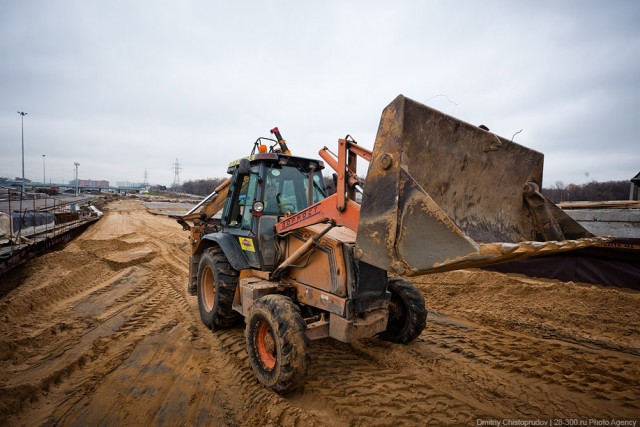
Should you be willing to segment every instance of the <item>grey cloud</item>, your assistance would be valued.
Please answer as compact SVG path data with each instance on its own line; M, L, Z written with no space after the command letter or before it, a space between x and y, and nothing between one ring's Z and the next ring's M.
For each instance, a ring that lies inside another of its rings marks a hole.
M20 131L18 110L29 111L25 124L27 178L39 179L43 153L52 177L70 179L73 161L80 161L82 178L141 181L145 167L152 183L171 184L171 165L178 157L183 165L183 180L224 175L228 161L248 153L253 141L277 124L297 154L315 157L317 150L350 132L366 147L373 144L381 111L399 92L475 124L484 123L506 138L523 129L515 141L546 153L545 184L631 178L640 170L640 155L637 149L640 65L640 7L634 2L468 2L326 2L319 4L286 1L258 3L192 1L186 2L37 2L3 3L0 33L0 176L19 175Z

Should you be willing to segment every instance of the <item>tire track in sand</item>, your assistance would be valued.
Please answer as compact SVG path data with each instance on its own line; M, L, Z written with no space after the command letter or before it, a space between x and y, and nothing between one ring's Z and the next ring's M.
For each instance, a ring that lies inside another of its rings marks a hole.
M0 326L5 340L15 348L0 355L0 419L5 424L92 425L180 425L379 425L474 424L476 418L537 417L548 414L570 418L597 417L615 413L620 417L638 413L638 356L591 346L548 339L473 318L473 322L447 315L447 310L431 314L427 328L418 340L404 347L373 339L347 345L329 339L311 343L312 366L303 388L283 398L259 385L249 366L242 326L212 333L200 322L196 298L186 294L188 259L187 236L173 220L147 214L136 200L114 203L106 217L80 238L54 254L53 265L40 264L56 278L38 270L27 276L23 284L0 300L0 314L15 313L8 323ZM452 287L440 289L440 300L446 302ZM82 274L82 266L91 265L97 274ZM153 253L148 257L135 257L142 248ZM38 321L26 309L33 303ZM480 297L491 301L493 294L488 292ZM51 291L51 304L43 300ZM483 275L480 271L464 275Z
M48 305L37 305L43 312L46 307L53 318L64 318L65 321L52 326L48 325L36 332L18 328L22 334L14 333L12 342L6 343L8 348L19 349L19 354L10 354L3 359L18 368L3 366L10 376L8 381L2 381L0 387L4 396L1 409L4 416L18 413L26 402L34 402L40 398L39 394L50 395L51 388L64 389L66 379L83 370L93 361L102 360L110 347L130 348L131 343L114 343L134 334L137 340L159 326L155 325L162 315L162 307L172 306L167 288L152 289L152 283L161 281L143 264L148 260L144 259L125 264L110 265L102 270L111 274L95 276L95 270L87 272L81 262L69 264L76 266L66 275L73 279L62 281L62 287L54 280L55 292L51 294L51 281L45 286L36 287L35 292L26 286L21 289L20 304L13 304L12 308L19 312L22 305L31 304L48 294ZM96 253L107 253L137 246L118 241L101 240L97 241L81 237L74 246L68 248L66 256L86 258L83 246L94 254L93 261L98 265L106 263ZM98 227L88 237L104 237L106 233ZM12 316L12 320L18 321L20 316ZM41 263L46 264L47 259L40 259ZM55 340L47 339L55 335ZM81 373L75 377L84 377ZM146 280L140 279L146 275Z

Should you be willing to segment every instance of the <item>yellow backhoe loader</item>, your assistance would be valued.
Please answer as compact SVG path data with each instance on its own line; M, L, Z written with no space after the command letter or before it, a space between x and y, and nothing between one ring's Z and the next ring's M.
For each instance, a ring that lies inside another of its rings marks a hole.
M275 139L259 137L250 156L233 162L228 166L229 179L178 221L190 232L191 250L189 291L197 296L202 322L212 329L231 327L244 320L247 351L252 368L261 383L279 393L288 392L303 382L310 362L308 347L311 340L329 337L345 342L376 336L397 343L410 343L425 329L427 312L422 294L404 277L479 266L589 246L601 242L541 194L543 155L483 129L454 118L400 95L383 112L373 151L361 147L350 136L339 140L336 154L325 147L320 152L321 160L292 156L277 127L272 130ZM326 164L335 170L336 193L328 197L321 174ZM358 176L357 158L370 162L364 181Z

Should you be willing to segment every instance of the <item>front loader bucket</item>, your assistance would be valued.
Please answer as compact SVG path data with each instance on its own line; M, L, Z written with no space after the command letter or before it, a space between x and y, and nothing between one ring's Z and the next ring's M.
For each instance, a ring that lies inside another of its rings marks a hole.
M356 244L356 253L362 261L407 276L471 267L477 267L515 259L585 247L603 240L592 235L539 192L542 180L543 155L492 133L447 115L400 95L383 112L364 188Z

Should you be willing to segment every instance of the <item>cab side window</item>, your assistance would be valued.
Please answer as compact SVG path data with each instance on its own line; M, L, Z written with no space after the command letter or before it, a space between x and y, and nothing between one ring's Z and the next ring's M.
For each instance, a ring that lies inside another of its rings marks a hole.
M279 210L278 201L280 197L280 187L278 178L279 174L278 169L274 174L274 170L270 170L270 172L267 176L267 178L264 192L265 214L272 215L277 215L280 213Z
M244 204L242 216L242 222L241 227L244 229L251 229L252 212L251 211L256 195L258 180L258 174L252 172L250 176L249 175L249 180L246 193L244 195Z
M240 227L242 224L244 214L246 210L250 209L250 205L247 209L246 202L247 194L249 187L249 176L243 176L241 187L237 197L232 201L231 207L229 211L228 222L228 227Z

